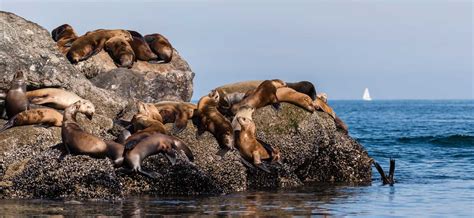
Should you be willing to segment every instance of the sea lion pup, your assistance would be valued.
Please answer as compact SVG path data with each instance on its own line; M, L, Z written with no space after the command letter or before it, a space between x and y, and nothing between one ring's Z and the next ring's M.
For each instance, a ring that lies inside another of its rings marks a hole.
M141 164L146 157L157 154L161 153L165 155L173 166L176 162L176 150L182 150L190 161L195 160L191 151L184 142L172 136L165 135L160 133L156 133L143 139L130 150L125 150L124 153L123 165L125 172L136 172L153 179L157 177L151 173L145 171L141 169Z
M235 134L238 134L236 142L236 146L240 153L243 158L244 159L263 171L270 173L269 169L262 163L262 160L267 160L271 162L278 162L280 158L280 153L278 149L271 146L256 139L255 124L252 120L245 117L238 117L237 120L242 129ZM253 167L252 165L248 167Z
M76 102L83 99L74 93L62 89L56 88L42 88L44 89L39 89L31 91L26 92L26 95L30 102L33 104L41 105L46 104L50 107L52 107L56 109L63 110L71 105Z
M5 108L8 120L17 114L21 112L29 109L29 103L28 99L26 95L26 79L22 71L15 72L15 74L10 84L10 87L6 95L5 102Z
M243 100L236 104L232 105L231 110L234 115L241 107L245 106L249 106L257 109L271 104L274 108L278 109L280 104L278 99L276 95L277 89L282 87L286 87L286 83L284 81L277 79L272 80L266 80L261 83L255 90L248 91L246 95Z
M145 35L144 39L148 44L152 51L158 56L158 60L162 60L165 62L163 63L168 63L172 60L173 52L173 48L169 41L162 35L157 33L153 34Z
M108 30L100 29L102 30L97 30L89 32L82 36L77 38L72 44L69 50L66 55L69 61L74 64L79 62L85 60L101 51L108 40L113 37L122 37L126 41L132 41L132 36L128 31L124 30Z
M107 143L101 139L84 131L79 125L76 120L76 114L79 112L85 114L89 120L91 119L95 111L94 105L88 100L81 100L64 109L63 123L61 130L62 141L68 153L78 155L87 155L96 158L103 158L108 157L115 162L119 162L123 155L123 146L110 142Z
M309 112L314 112L315 110L314 104L312 100L309 96L305 94L288 87L282 87L277 89L276 94L277 98L279 102L285 102L290 103L304 109Z
M130 44L135 54L135 61L137 60L146 61L157 60L158 56L154 53L153 52L144 38L141 34L135 31L129 30L128 30L132 36L132 40Z
M169 123L174 123L172 131L173 134L178 134L182 132L187 126L188 120L193 118L195 109L197 109L196 105L188 102L168 101L161 101L153 104L159 112L163 120L162 120L164 124Z
M219 97L217 92L212 92L208 95L204 96L199 100L196 111L196 115L193 119L193 123L197 126L197 131L196 136L198 137L204 133L205 131L209 131L216 139L220 148L220 149L216 154L223 157L228 151L233 149L234 145L234 138L232 126L230 122L217 110L217 100Z
M15 126L31 125L42 124L50 126L54 126L61 127L62 125L63 115L54 109L48 108L39 108L35 109L32 109L20 112L9 119L7 123L1 128L0 127L0 132Z
M317 95L315 87L312 82L306 81L301 81L299 82L290 83L288 82L286 83L288 87L293 89L298 92L303 93L309 96L313 102L316 99Z
M51 34L53 39L56 43L59 49L63 54L67 54L68 51L72 44L78 37L74 30L71 26L67 24L64 24L54 29Z
M104 49L105 49L113 60L116 65L116 66L121 67L131 68L132 67L135 60L135 55L134 51L131 46L123 37L117 36L113 37L106 41Z

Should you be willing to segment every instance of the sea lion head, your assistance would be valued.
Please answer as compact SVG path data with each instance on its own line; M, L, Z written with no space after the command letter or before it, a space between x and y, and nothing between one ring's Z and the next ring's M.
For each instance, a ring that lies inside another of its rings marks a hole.
M254 134L255 130L255 125L253 121L249 118L245 117L238 117L237 120L239 123L241 127L242 131L247 131L247 130Z
M73 27L68 24L64 24L54 29L51 34L54 41L56 42L62 38L64 33L67 31L74 32Z
M133 37L143 38L143 37L139 32L132 30L127 30L131 35Z
M126 30L120 30L120 32L119 36L123 37L126 41L130 42L134 39L133 38L130 32Z
M219 102L220 98L219 92L217 90L213 89L208 95L209 97L213 99L217 102Z
M15 89L22 88L22 86L25 90L23 91L26 91L26 83L25 85L26 77L24 75L23 71L19 70L21 71L17 71L14 75L13 80L12 80L10 85L10 89Z
M85 114L88 119L91 120L95 112L95 106L88 100L80 100L73 104L76 107L77 111L77 112L81 112L81 113Z
M133 65L134 60L134 56L130 54L128 55L122 55L120 58L120 66L123 67L131 68Z
M283 87L287 87L287 86L286 82L283 81L279 79L274 79L273 78L272 83L277 89Z

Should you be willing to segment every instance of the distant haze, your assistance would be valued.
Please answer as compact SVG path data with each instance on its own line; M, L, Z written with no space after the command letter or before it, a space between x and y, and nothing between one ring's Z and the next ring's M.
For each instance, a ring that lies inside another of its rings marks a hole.
M124 3L117 1L34 1L0 0L0 10L12 12L41 25L50 30L64 23L72 25L78 33L82 34L89 30L101 28L119 28L136 30L144 34L158 32L164 34L187 61L196 74L193 99L197 99L214 87L227 83L246 80L279 78L289 81L309 80L316 84L318 91L327 92L330 99L361 99L364 88L369 87L373 99L472 99L474 95L473 60L473 3L468 1L258 1L169 1Z

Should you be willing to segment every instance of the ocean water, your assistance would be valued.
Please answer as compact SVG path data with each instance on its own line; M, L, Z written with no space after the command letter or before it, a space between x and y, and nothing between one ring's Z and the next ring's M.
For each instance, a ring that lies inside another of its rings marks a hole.
M474 100L453 100L439 101L417 100L404 101L403 100L366 102L360 101L330 101L336 112L349 126L351 135L363 144L370 155L380 163L384 169L388 170L389 158L396 158L395 176L397 183L393 186L383 186L375 169L372 184L368 186L352 186L344 184L329 185L325 184L311 184L301 188L289 190L249 192L231 194L222 196L178 197L169 197L153 198L143 197L126 199L121 202L71 202L36 200L20 201L4 200L0 202L0 213L10 215L119 215L220 215L272 215L276 216L299 215L370 216L461 216L474 217Z

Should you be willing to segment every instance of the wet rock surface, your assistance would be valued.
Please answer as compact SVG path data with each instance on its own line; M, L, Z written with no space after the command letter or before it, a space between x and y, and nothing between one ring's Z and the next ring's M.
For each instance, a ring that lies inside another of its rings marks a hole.
M371 160L364 148L350 137L336 129L333 119L325 113L317 112L311 114L294 106L284 103L278 112L269 106L255 111L254 118L259 138L280 149L283 166L269 165L270 173L246 168L240 161L238 151L231 151L223 158L215 155L218 150L217 142L210 133L205 133L200 139L196 139L194 127L190 121L187 128L177 136L189 146L196 160L190 163L181 153L176 165L172 166L163 155L156 155L145 159L142 165L144 170L160 174L156 179L150 179L140 175L128 175L119 173L108 159L96 159L82 155L74 156L68 155L61 159L62 150L60 128L56 127L29 126L15 127L0 133L0 198L105 199L119 199L129 195L180 195L219 194L256 189L269 189L293 187L302 185L306 182L344 182L356 184L362 184L371 182ZM10 13L0 12L0 19L5 37L1 39L0 50L0 88L7 88L15 70L23 69L28 78L29 88L54 87L62 87L92 101L96 107L96 113L91 121L79 114L78 121L85 130L104 139L114 139L120 130L112 121L118 113L129 114L134 110L128 97L140 98L150 102L160 98L185 100L193 88L186 85L175 85L157 81L175 74L171 73L158 74L148 72L143 75L156 79L156 83L139 76L132 77L134 69L123 69L99 70L90 83L81 69L92 69L93 64L85 62L83 66L73 66L58 52L54 43L46 30L35 24ZM172 89L179 93L175 95L170 92L152 96L145 88L159 83L160 87L154 89ZM127 76L142 82L134 85L129 81L123 81ZM192 81L192 74L183 75ZM101 85L107 89L100 88L93 84ZM0 125L4 124L6 120L0 120ZM167 128L171 128L171 124L167 124Z

